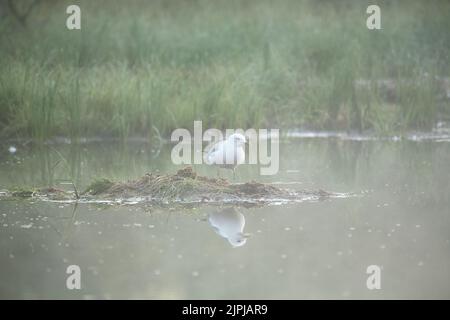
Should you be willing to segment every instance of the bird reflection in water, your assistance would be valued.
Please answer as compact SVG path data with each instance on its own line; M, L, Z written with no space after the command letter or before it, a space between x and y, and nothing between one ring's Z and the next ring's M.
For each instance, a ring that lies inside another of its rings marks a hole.
M228 240L228 242L234 247L243 246L246 242L250 234L242 233L245 225L245 216L234 207L229 207L224 209L210 213L208 219L209 222L217 234Z

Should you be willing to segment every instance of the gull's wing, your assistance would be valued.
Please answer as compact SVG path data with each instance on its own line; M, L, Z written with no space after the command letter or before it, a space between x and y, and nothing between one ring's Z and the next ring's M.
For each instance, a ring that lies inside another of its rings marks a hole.
M208 145L204 150L203 153L203 157L206 163L209 164L211 163L209 159L210 156L215 153L222 148L225 141L226 140L221 140L219 141L218 141Z
M221 145L226 140L220 140L213 143L211 143L205 148L203 152L206 153L214 153Z

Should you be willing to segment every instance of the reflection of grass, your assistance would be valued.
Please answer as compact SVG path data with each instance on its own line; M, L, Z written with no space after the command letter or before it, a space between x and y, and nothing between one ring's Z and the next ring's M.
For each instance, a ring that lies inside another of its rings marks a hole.
M204 120L204 126L221 128L275 126L287 127L300 126L318 129L374 129L379 132L416 128L429 129L438 117L449 116L449 102L439 97L439 83L434 76L449 76L450 22L450 2L437 1L432 4L419 1L381 3L383 31L368 31L365 27L365 9L368 4L360 1L304 1L158 1L154 2L136 1L81 1L82 15L82 31L66 31L64 24L64 2L54 5L43 3L30 17L28 31L18 27L10 17L0 25L0 136L31 136L41 140L58 134L73 137L106 134L125 138L131 135L154 135L156 127L165 137L176 127L191 127L194 119ZM359 86L354 84L361 79L368 81L391 79L396 82L393 95L375 85Z

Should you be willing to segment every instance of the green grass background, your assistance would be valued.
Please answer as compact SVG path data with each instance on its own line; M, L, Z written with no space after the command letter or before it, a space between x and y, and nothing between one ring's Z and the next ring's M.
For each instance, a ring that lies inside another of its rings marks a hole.
M126 139L131 136L169 136L173 129L183 127L191 129L195 120L203 120L203 127L230 128L298 128L320 130L370 130L380 134L408 130L429 130L440 120L449 120L450 106L449 98L442 94L442 79L450 74L450 1L352 1L310 0L298 1L238 0L142 1L97 0L93 1L44 1L36 7L27 19L27 27L21 27L3 4L0 22L0 138L31 138L45 140L59 135L73 138L93 136L112 136ZM78 4L81 8L82 29L78 31L67 30L65 9L70 4ZM366 28L366 9L369 4L378 4L381 8L382 30L371 31ZM393 81L394 87L387 91L375 85L361 85L381 80Z

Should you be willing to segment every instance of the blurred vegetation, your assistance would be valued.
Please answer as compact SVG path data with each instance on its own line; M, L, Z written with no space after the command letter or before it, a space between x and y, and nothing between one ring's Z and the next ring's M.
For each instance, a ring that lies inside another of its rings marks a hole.
M270 127L339 130L372 130L379 133L407 130L430 130L438 120L450 120L450 106L448 77L450 72L450 1L368 1L294 0L278 1L260 0L236 1L180 0L176 1L112 0L80 1L4 1L0 1L0 137L31 137L41 141L58 135L73 138L89 136L110 136L119 137L163 135L167 137L174 128L192 128L194 120L203 120L203 127L231 128ZM77 3L81 8L82 30L66 30L66 6ZM366 6L377 3L381 8L382 31L366 29Z

